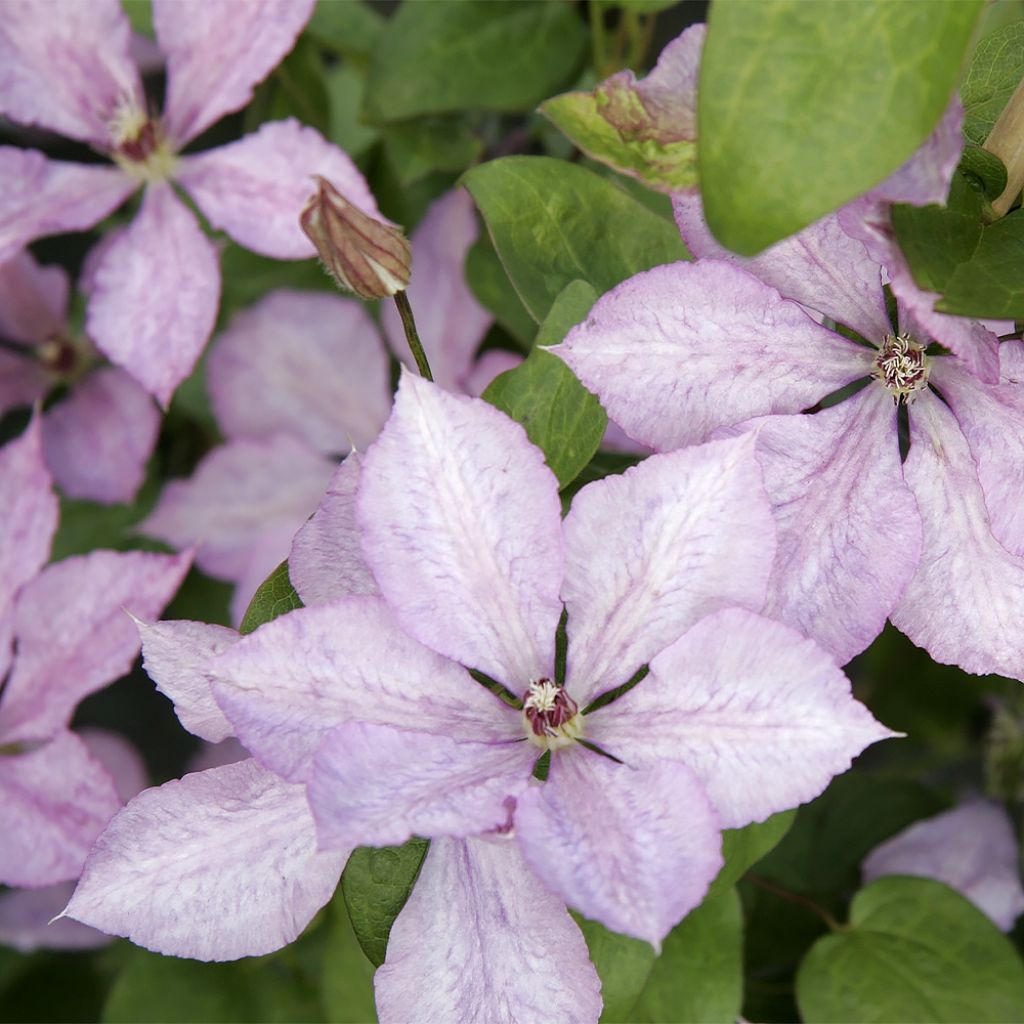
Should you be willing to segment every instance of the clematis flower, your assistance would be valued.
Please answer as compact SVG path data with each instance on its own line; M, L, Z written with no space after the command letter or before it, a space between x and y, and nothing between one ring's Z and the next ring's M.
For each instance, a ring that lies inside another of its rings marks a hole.
M899 874L934 878L959 891L979 908L1004 932L1012 930L1015 920L1024 910L1024 890L1020 877L1020 849L1011 821L1002 807L991 801L972 798L952 810L915 823L874 849L863 862L864 884L884 875Z
M968 671L1024 678L1024 639L1016 625L1024 611L1024 522L1020 515L1024 398L1020 386L1024 350L1019 342L1000 345L1001 383L987 385L957 356L932 355L918 315L900 302L897 326L888 321L881 268L862 243L845 232L841 216L831 215L750 260L733 257L715 244L702 218L698 197L676 196L675 207L682 234L698 262L660 267L628 280L598 301L587 321L570 332L555 353L563 357L629 435L663 452L700 441L721 431L758 423L757 445L779 532L779 551L765 611L815 639L844 663L874 640L887 618L937 661L957 664ZM905 413L909 418L910 452L901 464L897 421ZM821 314L861 335L862 345L820 323ZM826 398L828 408L804 416ZM853 395L849 386L861 380L867 384Z
M216 250L172 188L173 181L187 190L211 225L246 247L267 256L292 260L314 255L296 220L308 193L310 173L328 176L364 212L377 216L377 207L362 177L348 157L314 130L290 120L269 123L242 140L197 154L180 155L184 147L222 117L246 105L257 85L290 50L313 9L313 0L154 0L154 30L167 61L167 103L160 117L148 108L137 69L130 58L130 26L118 1L18 0L5 6L0 32L0 112L17 122L36 125L87 143L116 166L50 161L39 152L0 146L0 172L6 185L0 201L0 260L8 259L36 237L92 227L142 186L142 205L131 224L103 240L94 260L86 328L98 348L164 404L194 365L213 327L219 299L219 271Z
M168 556L137 552L98 551L43 567L57 520L57 505L43 458L40 423L36 417L24 435L0 449L0 504L5 510L5 528L0 537L0 785L0 828L6 838L0 850L0 882L11 886L39 887L78 877L89 847L121 804L112 778L68 726L78 701L128 671L139 649L137 634L122 608L128 607L153 617L175 593L188 568L190 555Z
M346 856L355 845L400 843L414 834L436 839L416 891L398 920L376 988L383 1020L493 1018L503 998L521 999L526 1015L550 994L566 1020L595 1020L600 1007L583 943L562 904L655 944L701 899L721 864L719 828L747 824L814 796L868 744L891 735L850 697L848 682L827 654L786 627L758 616L773 556L772 526L749 436L657 458L580 491L563 526L556 480L521 428L492 407L404 374L390 423L362 461L346 463L348 486L320 510L355 528L363 552L349 550L349 577L334 584L350 596L288 614L216 652L200 624L163 623L153 629L175 633L163 668L146 665L172 688L204 693L193 723L215 712L232 730L263 767L294 787L306 786L321 849ZM68 915L164 952L201 957L237 956L242 940L197 903L177 864L199 862L166 832L171 794L127 806L96 845ZM231 845L207 814L209 825L195 849ZM536 760L547 751L552 759L545 784L531 782ZM134 872L142 845L159 884ZM495 680L505 699L474 681L466 667ZM560 655L556 633L565 606L567 647ZM199 809L176 804L177 813L199 823ZM630 681L636 686L604 707L613 691ZM419 952L427 920L430 952ZM310 566L297 567L306 593ZM229 871L241 875L234 849Z
M44 415L42 425L44 451L51 472L66 495L106 503L131 502L144 479L145 466L158 436L160 416L151 398L131 376L116 367L91 368L96 356L88 340L74 337L67 324L69 284L65 271L57 266L41 267L26 250L0 266L0 339L8 345L0 350L0 415L19 406L30 405L60 384L70 387L69 394Z

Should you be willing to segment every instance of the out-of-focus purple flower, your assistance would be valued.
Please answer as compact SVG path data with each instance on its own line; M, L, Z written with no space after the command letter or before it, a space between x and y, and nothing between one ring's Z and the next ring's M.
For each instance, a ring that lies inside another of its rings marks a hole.
M945 813L915 823L874 849L863 862L864 884L884 875L899 874L929 877L945 883L967 897L1003 931L1008 933L1024 909L1024 894L1020 874L1020 848L1010 819L999 804L974 798Z
M42 417L43 445L49 467L60 487L70 497L112 503L132 501L143 480L146 463L156 442L161 417L150 397L130 375L115 367L93 368L95 353L87 339L73 337L67 325L68 279L62 268L55 266L41 267L26 250L0 265L0 338L7 346L0 350L0 414L43 397L52 387L63 384L70 388L69 394Z
M115 167L50 161L37 151L0 147L0 172L6 185L0 200L0 259L7 259L38 236L86 229L113 211L140 186L144 191L140 211L131 224L106 238L90 277L87 331L100 350L165 404L180 381L191 371L213 327L220 295L217 252L170 184L183 185L210 223L249 249L281 259L313 256L313 247L298 228L298 216L308 195L310 174L321 174L334 181L361 210L377 216L377 205L352 161L315 131L292 120L269 123L237 142L192 155L179 155L183 148L221 117L246 105L258 84L289 51L311 14L314 0L154 0L155 35L167 61L167 98L163 115L155 116L148 107L137 68L130 57L130 26L117 0L17 0L5 6L0 32L0 112L17 122L37 125L87 143L114 162Z
M89 847L121 803L111 776L68 726L78 701L127 672L139 651L139 641L125 608L150 616L157 615L178 588L191 560L191 555L169 556L137 552L97 551L44 567L57 519L57 504L43 457L40 423L36 417L24 435L0 449L0 505L5 511L4 529L0 535L0 792L0 829L6 838L0 849L0 882L13 886L39 887L78 877Z

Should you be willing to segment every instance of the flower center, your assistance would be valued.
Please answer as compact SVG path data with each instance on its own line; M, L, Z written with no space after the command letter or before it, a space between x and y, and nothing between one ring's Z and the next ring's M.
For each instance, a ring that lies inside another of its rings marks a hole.
M143 182L153 182L167 179L173 172L176 162L176 157L164 136L160 122L131 102L124 100L118 107L109 125L111 137L111 157L126 173Z
M909 402L914 394L926 386L929 374L929 365L924 346L914 341L905 332L898 335L887 334L874 363L873 374L891 394L897 404L901 401Z
M545 677L531 683L524 698L523 709L530 739L537 745L546 750L555 750L569 745L579 739L583 731L582 717L578 712L578 706L564 689Z

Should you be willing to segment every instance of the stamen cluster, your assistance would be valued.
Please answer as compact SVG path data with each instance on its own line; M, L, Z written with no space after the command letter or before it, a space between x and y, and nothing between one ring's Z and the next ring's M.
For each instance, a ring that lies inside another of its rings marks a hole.
M562 687L545 677L531 683L524 700L523 711L535 741L547 749L555 749L576 740L581 733L577 704Z
M911 396L926 386L929 374L929 369L924 347L910 338L905 332L898 335L887 335L875 360L873 374L893 396L895 402L909 401Z

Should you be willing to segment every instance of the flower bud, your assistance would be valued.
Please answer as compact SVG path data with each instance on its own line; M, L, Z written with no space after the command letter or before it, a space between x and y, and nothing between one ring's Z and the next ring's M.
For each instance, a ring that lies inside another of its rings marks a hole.
M385 298L405 289L410 279L412 257L410 244L400 229L368 215L347 200L331 183L321 176L314 176L318 186L317 192L309 199L300 216L300 226L313 243L325 267L341 287L365 299Z

